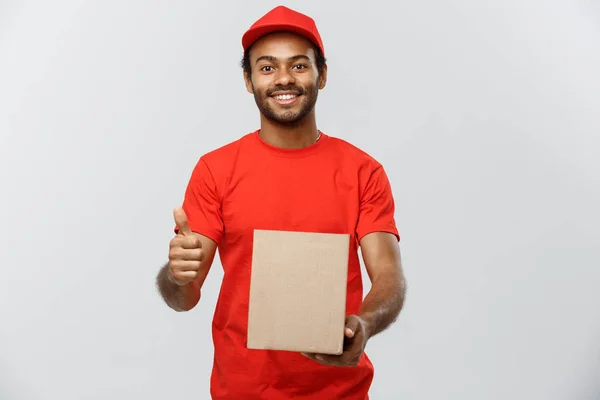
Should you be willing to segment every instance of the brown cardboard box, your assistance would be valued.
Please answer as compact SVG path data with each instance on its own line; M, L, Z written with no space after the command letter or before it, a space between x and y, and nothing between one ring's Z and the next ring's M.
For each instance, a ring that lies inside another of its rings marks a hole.
M249 305L247 347L253 349L281 350L330 354L342 354L343 346L346 305L346 296L350 235L262 230L255 230L254 235Z

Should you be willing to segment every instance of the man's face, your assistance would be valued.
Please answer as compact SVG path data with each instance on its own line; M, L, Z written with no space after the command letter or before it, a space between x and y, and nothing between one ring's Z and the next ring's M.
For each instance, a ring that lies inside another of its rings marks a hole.
M326 69L320 76L317 69L315 53L313 45L310 41L300 36L290 33L278 32L266 36L255 42L250 51L251 76L245 75L246 86L248 91L253 94L257 105L264 117L274 122L284 125L292 125L296 124L313 111L317 98L319 89L324 88L326 79Z

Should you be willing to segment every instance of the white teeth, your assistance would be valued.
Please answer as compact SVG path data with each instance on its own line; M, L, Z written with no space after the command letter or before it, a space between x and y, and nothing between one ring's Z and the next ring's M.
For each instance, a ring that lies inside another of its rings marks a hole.
M289 100L296 97L296 95L288 94L284 95L280 95L276 96L276 99L281 100Z

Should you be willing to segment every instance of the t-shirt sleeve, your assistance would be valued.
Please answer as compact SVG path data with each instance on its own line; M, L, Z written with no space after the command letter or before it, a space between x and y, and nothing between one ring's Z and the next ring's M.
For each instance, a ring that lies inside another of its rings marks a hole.
M360 202L359 214L356 232L357 241L360 241L365 235L375 232L386 232L394 234L399 242L400 238L395 221L395 203L390 183L387 174L382 166L378 166L372 173L369 178L361 197Z
M219 191L214 177L205 160L201 158L196 165L193 171L184 195L184 199L182 207L188 219L188 223L191 230L207 237L219 244L223 234L223 224ZM175 234L179 229L175 226Z

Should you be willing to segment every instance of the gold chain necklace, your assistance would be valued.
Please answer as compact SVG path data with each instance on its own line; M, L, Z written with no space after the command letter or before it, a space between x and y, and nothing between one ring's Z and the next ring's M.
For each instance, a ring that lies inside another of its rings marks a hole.
M321 131L318 131L319 134L317 138L313 144L316 144L319 140L321 137Z

